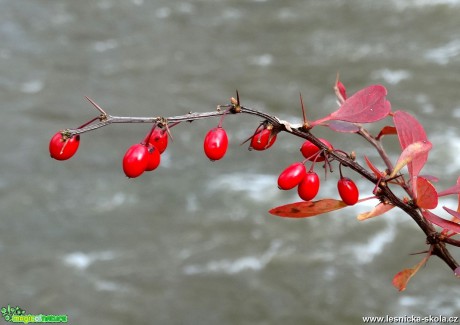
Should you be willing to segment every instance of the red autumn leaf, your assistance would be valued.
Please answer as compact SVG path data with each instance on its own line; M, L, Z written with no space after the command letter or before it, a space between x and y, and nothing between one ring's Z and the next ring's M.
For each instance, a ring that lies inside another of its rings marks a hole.
M376 177L382 177L384 176L383 172L379 171L367 157L368 156L364 156L364 158L369 168L372 170Z
M425 131L423 127L413 116L406 112L402 111L396 111L393 115L394 124L396 128L399 140L402 150L406 149L410 145L416 142L423 142L428 141ZM428 156L428 152L419 155L414 159L408 163L408 169L412 184L415 193L416 179L427 160Z
M428 253L419 263L412 268L408 269L405 269L397 273L394 277L392 281L393 286L394 286L400 291L404 291L406 288L409 281L418 271L427 261L431 255L431 253Z
M417 204L420 208L427 209L433 209L437 207L438 203L438 198L436 190L432 184L426 179L422 177L417 177Z
M422 126L413 116L406 112L402 111L396 111L393 115L394 122L402 149L404 149L412 143L419 141L423 141L427 140L426 134Z
M443 207L443 209L453 216L453 218L452 222L457 223L459 223L460 221L460 212L456 211L453 210L446 207Z
M276 207L270 210L269 213L280 217L297 218L302 218L311 217L343 208L347 206L345 203L340 200L330 199L324 199L316 201L298 202Z
M335 121L332 121L328 122L327 126L331 129L337 132L348 133L357 133L360 129L358 126L353 123L342 121L337 121L339 120Z
M417 270L410 268L412 269L405 269L397 273L394 277L392 281L393 286L394 286L400 291L404 291L406 288L407 284L413 275L415 275L416 271Z
M357 218L360 221L365 220L373 217L381 215L394 208L394 206L390 204L380 203L379 204L372 209L372 210L358 215Z
M424 174L423 175L419 175L419 177L422 177L428 180L433 183L435 183L439 181L439 178L432 175L428 175Z
M312 126L317 125L330 120L338 120L356 123L371 123L382 119L389 115L391 108L390 102L386 100L387 89L381 85L371 85L357 92L347 99L343 103L338 110L319 120L310 123Z
M455 194L459 194L459 198L460 196L460 184L457 184L449 188L438 193L438 197L440 197Z
M347 99L338 110L331 114L331 119L351 122L356 123L369 123L377 121L386 117L391 112L391 104L386 99L387 91L384 86L378 85L371 85L359 91Z
M403 167L419 157L427 154L430 149L431 151L432 145L427 139L426 141L418 141L410 144L404 149L399 158L390 176L390 177L394 177ZM418 172L417 175L418 177Z
M425 210L421 212L425 218L434 224L438 225L444 229L450 230L456 233L460 233L460 225L454 222L441 218L427 210ZM456 211L450 210L454 212Z
M379 140L385 135L388 135L397 134L396 128L393 126L386 126L382 128L382 129L377 136L376 139Z

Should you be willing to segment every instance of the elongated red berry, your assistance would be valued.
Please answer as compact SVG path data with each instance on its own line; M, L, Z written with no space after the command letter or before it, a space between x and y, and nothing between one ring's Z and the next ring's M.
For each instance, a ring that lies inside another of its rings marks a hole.
M204 151L207 157L211 160L218 160L224 157L228 147L228 137L226 131L221 127L217 127L210 130L207 134L204 140Z
M159 149L152 145L149 145L148 148L148 153L147 158L148 156L147 162L147 166L145 169L145 171L151 171L155 169L160 165L161 157Z
M303 144L300 150L303 156L311 161L314 161L317 155L320 150L318 147L308 140L306 140ZM333 148L332 144L328 141L324 139L319 138L320 141L324 144L330 149L332 150ZM319 162L320 162L325 160L325 156L322 152L319 157L315 160Z
M320 184L320 180L316 172L307 172L304 178L300 183L298 187L298 194L300 198L306 201L310 201L311 200L316 196L319 190Z
M70 138L66 138L60 133L62 132L57 132L51 139L49 145L49 149L51 157L57 160L66 160L72 157L76 152L79 146L80 140L80 135L75 135Z
M148 156L149 154L148 149L145 145L141 144L134 144L127 150L124 156L123 161L123 170L127 177L134 178L139 176L146 170L148 163Z
M265 150L269 148L273 145L276 140L277 134L272 132L272 130L265 128L258 132L252 137L251 142L250 148L259 151Z
M168 135L167 131L161 128L157 127L153 131L149 138L148 143L154 146L158 149L160 154L164 152L166 150L168 143Z
M299 162L296 162L287 167L279 176L278 181L278 187L283 190L288 190L293 188L299 184L302 181L306 174L306 169L303 163Z
M339 194L343 202L347 204L348 205L352 205L356 204L359 198L359 191L354 182L350 179L346 177L342 177L338 182L337 186Z

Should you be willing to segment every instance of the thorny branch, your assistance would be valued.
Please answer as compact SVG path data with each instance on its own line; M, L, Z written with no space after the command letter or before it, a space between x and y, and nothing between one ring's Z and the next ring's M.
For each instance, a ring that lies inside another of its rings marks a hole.
M419 208L412 204L408 203L397 197L389 187L385 179L379 179L351 158L347 156L329 149L326 145L310 132L310 129L306 128L304 124L294 124L280 119L275 116L248 107L240 106L239 102L228 105L219 105L215 111L209 112L197 113L189 112L188 114L169 117L136 117L114 116L110 115L92 100L87 98L101 114L97 119L99 122L89 124L77 129L67 129L61 132L69 137L75 135L95 130L110 124L119 123L155 123L159 124L166 123L166 125L183 122L191 122L197 120L221 116L228 113L233 114L247 114L259 117L270 123L277 132L283 131L292 135L309 140L318 147L328 152L329 160L335 160L350 168L374 184L378 188L376 196L382 201L393 205L399 208L412 218L425 234L427 239L427 244L431 245L432 249L432 254L437 256L442 260L453 270L459 267L459 264L450 253L445 244L448 244L460 247L460 241L444 236L433 227L432 223L428 221L423 217ZM380 141L370 135L370 133L361 126L358 134L368 141L377 151L390 171L394 168ZM411 199L414 199L413 194L409 187L402 177L399 177L398 183L408 194Z

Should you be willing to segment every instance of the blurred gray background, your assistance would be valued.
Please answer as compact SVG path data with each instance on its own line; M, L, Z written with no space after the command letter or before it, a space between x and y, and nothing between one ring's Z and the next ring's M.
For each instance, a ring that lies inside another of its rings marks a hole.
M395 273L416 263L423 257L408 255L426 249L424 235L406 215L397 212L361 223L354 217L376 204L375 200L312 219L290 220L268 215L269 208L299 200L294 192L280 192L276 185L277 176L288 164L301 159L298 149L303 141L281 134L273 147L265 152L248 152L240 143L251 134L260 121L250 116L230 116L223 121L231 143L225 159L212 163L203 155L202 140L208 129L217 125L217 119L180 125L173 129L174 139L163 156L160 168L137 179L126 179L120 163L126 149L143 138L150 125L114 125L83 135L78 153L73 159L60 163L49 158L48 141L57 130L79 126L97 114L83 96L90 96L112 115L169 116L194 111L210 111L229 101L237 88L244 104L292 121L300 121L299 91L303 94L310 119L320 118L336 108L332 87L338 70L350 94L370 84L385 84L394 110L405 109L422 122L434 147L423 173L439 176L438 189L452 186L460 173L458 120L460 116L460 2L455 0L322 1L228 0L166 1L123 0L25 1L0 0L0 47L1 149L0 306L17 305L32 314L68 314L70 324L358 324L363 316L458 315L458 283L449 268L434 257L415 277L401 294L390 283ZM361 139L317 128L313 133L328 138L336 148L356 152L360 162L365 154L379 165L377 156ZM334 173L323 179L319 197L335 197L338 172L336 164ZM344 174L355 179L363 197L371 196L372 187L347 169ZM394 137L384 141L394 161L400 152ZM451 198L440 203L455 209L457 202ZM369 126L373 133L380 131L378 126Z

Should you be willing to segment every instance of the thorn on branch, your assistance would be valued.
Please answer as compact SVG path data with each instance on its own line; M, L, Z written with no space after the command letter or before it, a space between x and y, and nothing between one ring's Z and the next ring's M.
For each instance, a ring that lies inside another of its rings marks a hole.
M239 94L238 90L236 90L236 94L237 98L232 97L230 101L231 101L231 113L236 114L241 112L241 107Z
M156 125L161 128L164 128L166 131L168 135L171 139L172 142L174 140L170 130L170 126L167 124L169 123L167 118L163 117L158 117L157 120ZM171 127L176 125L179 123L176 123L171 126Z
M430 252L430 250L426 250L422 251L413 253L408 254L412 256L423 254L426 254Z
M107 119L108 114L96 103L91 99L89 97L85 96L86 99L100 112L101 112L101 115L100 120L102 121Z
M302 94L300 93L299 92L300 98L301 107L303 119L303 123L300 129L306 132L313 128L312 127L308 122L306 115L306 111L304 106Z

